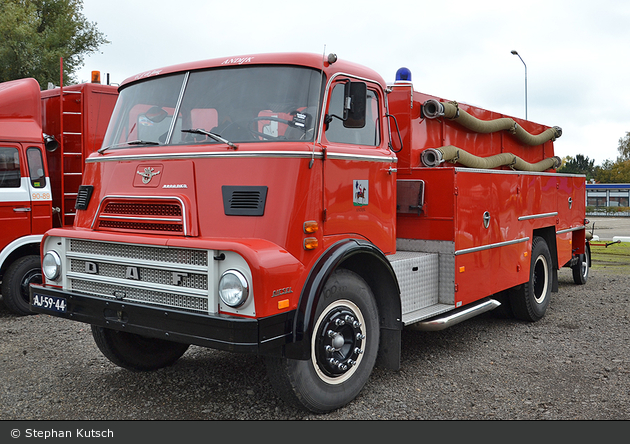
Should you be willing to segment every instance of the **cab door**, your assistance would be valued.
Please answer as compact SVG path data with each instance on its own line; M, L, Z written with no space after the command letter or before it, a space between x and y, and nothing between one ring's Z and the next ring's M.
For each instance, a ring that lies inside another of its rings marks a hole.
M43 234L52 227L52 219L53 215L52 202L52 195L50 181L47 175L47 168L41 147L33 146L29 146L26 150L29 195L31 200L31 230L32 234ZM76 194L65 193L63 198L72 200L76 198ZM61 225L61 215L57 209L58 218ZM69 173L75 175L76 177L76 173Z
M328 93L328 107L321 141L326 153L323 163L324 197L324 236L333 236L332 241L340 236L345 237L366 238L386 253L395 251L395 208L396 158L388 147L385 128L384 109L385 98L379 84L366 83L365 97L350 97L351 84L359 82L346 78L339 78L331 84ZM365 107L365 122L354 121L349 108L356 107Z
M0 143L0 250L5 248L10 242L23 236L31 234L32 210L30 195L30 187L21 145Z

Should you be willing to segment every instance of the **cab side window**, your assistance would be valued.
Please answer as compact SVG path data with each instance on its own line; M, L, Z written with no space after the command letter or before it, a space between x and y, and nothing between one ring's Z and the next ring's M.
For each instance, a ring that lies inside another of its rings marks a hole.
M378 97L375 91L368 89L367 93L366 116L366 122L364 127L360 128L346 128L341 120L334 118L330 121L327 129L325 133L326 139L330 142L371 146L376 146L380 145L380 132L378 114ZM330 115L343 116L344 91L345 85L341 83L334 86L330 98L330 103L328 113Z
M42 188L46 186L46 178L44 168L42 153L40 149L35 147L29 147L26 152L27 156L27 161L29 170L29 174L32 187L37 188Z
M21 184L20 162L18 150L16 148L6 147L0 147L0 188L19 188Z

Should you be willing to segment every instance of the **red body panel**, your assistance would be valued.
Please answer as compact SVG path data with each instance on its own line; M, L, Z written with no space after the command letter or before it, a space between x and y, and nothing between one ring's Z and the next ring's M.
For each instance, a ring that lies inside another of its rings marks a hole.
M455 122L444 118L428 119L422 115L422 104L430 99L444 101L437 97L413 91L411 85L403 83L394 85L389 96L390 112L396 117L403 141L403 149L398 155L398 177L411 174L411 168L421 166L421 153L428 148L438 148L450 145L457 146L476 156L487 157L501 153L511 153L530 163L535 163L554 155L553 142L549 141L539 146L525 146L507 131L484 134L470 131ZM459 108L480 120L488 121L506 117L510 117L525 130L535 135L543 132L549 127L464 104L458 103ZM393 137L394 147L400 149L397 137ZM509 169L509 167L503 167L499 169Z

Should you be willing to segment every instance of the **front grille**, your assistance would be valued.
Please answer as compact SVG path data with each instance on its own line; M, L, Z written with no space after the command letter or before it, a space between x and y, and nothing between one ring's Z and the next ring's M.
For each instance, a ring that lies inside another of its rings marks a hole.
M151 203L153 204L143 203L115 202L109 202L105 207L101 214L116 215L131 215L156 216L177 216L181 217L182 213L180 206L175 204Z
M134 288L132 292L128 287L87 281L75 281L72 288L75 292L104 297L110 299L116 299L115 294L125 301L149 304L180 309L190 311L208 313L208 300L203 298L185 295L173 294Z
M182 249L174 248L164 248L148 246L88 241L84 240L70 239L70 251L74 252L87 254L93 256L109 256L117 258L123 258L161 263L181 264L197 266L208 266L207 252L203 250Z
M136 245L69 239L67 256L69 267L67 274L69 289L76 292L101 297L202 313L216 312L218 308L216 303L210 303L209 280L214 272L208 264L209 251L203 250Z
M208 289L207 274L197 274L188 272L184 275L180 273L174 277L171 271L152 267L136 267L139 278L142 282L148 282L161 285L174 285L184 288L192 288L206 290ZM105 263L101 263L97 270L99 276L104 276L116 279L127 279L126 275L127 269L125 265ZM89 260L72 259L70 262L70 271L78 273L83 273L87 271L93 262Z
M144 232L149 232L153 234L173 234L186 235L186 230L184 212L180 201L166 198L152 200L117 197L108 197L104 201L98 214L94 228L107 231Z
M151 223L129 222L110 220L103 220L99 222L99 228L102 229L121 230L126 231L140 231L165 232L180 233L184 230L182 224L169 224Z

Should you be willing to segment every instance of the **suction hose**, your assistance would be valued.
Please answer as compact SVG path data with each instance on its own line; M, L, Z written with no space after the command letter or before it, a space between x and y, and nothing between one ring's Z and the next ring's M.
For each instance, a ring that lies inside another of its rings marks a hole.
M434 119L438 117L443 116L450 120L455 121L471 131L484 134L506 130L515 135L518 140L525 144L532 146L540 145L550 140L554 141L562 135L562 129L558 127L549 128L543 132L537 135L532 135L521 127L512 118L501 118L488 121L483 121L472 116L465 111L459 108L457 102L440 102L433 99L428 99L422 106L422 110L425 117L429 119Z
M450 145L439 148L429 148L422 152L421 156L421 160L424 165L428 167L435 167L445 162L459 163L470 168L487 169L491 169L503 166L508 166L515 170L535 172L542 172L551 169L555 169L561 167L561 159L556 156L548 158L533 164L527 162L511 153L502 153L484 158L473 155L455 146Z

